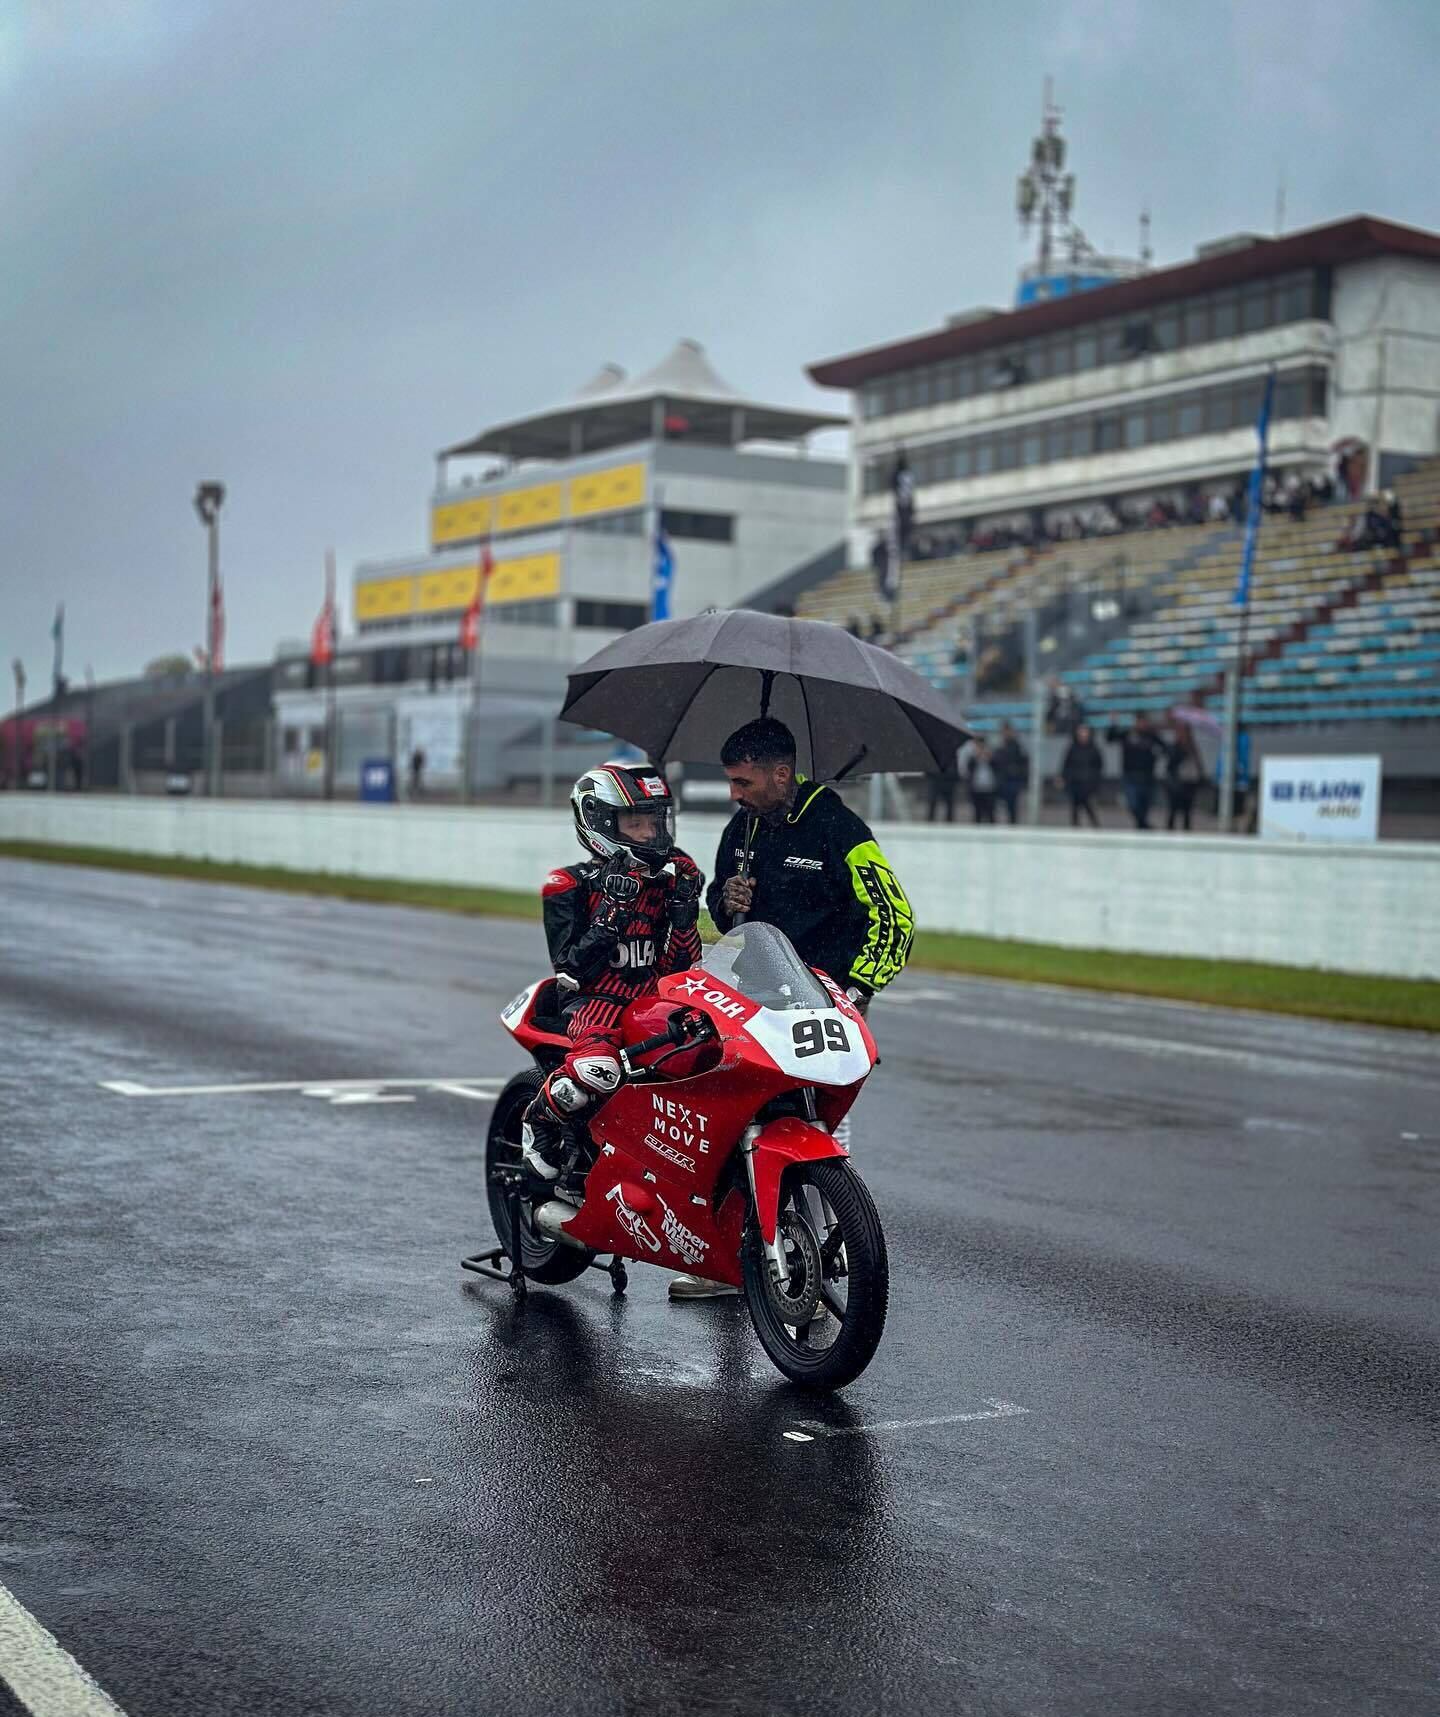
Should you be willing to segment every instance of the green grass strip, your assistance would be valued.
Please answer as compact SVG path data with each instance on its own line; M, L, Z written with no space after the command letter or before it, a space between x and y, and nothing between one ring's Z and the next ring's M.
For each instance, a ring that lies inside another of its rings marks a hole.
M1318 971L1244 962L1086 950L944 932L919 932L911 965L936 970L1431 1032L1440 1031L1440 983ZM0 856L414 907L471 915L536 920L540 917L539 893L219 863L103 849L0 840ZM701 919L706 935L714 935L708 919Z

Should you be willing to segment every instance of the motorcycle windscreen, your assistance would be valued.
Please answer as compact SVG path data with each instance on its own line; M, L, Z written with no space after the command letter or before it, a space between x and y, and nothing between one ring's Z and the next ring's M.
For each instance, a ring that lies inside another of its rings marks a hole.
M739 925L707 949L700 966L733 990L762 1007L779 1011L828 1009L834 1006L831 997L815 974L805 965L786 936L775 926L765 923Z

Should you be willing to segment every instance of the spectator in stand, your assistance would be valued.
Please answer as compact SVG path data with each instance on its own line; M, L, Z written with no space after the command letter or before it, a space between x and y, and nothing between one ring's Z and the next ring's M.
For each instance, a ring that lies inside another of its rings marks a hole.
M1193 806L1196 794L1204 778L1203 764L1191 728L1185 722L1176 722L1166 754L1166 786L1169 804L1167 830L1174 831L1178 820L1186 832L1191 831Z
M1224 494L1217 490L1209 497L1208 512L1209 522L1216 523L1224 522L1230 518L1230 506Z
M1048 682L1049 695L1046 712L1046 723L1048 731L1054 734L1071 735L1085 718L1084 706L1072 688L1060 682L1058 677L1052 676Z
M955 797L959 782L960 765L958 751L952 753L944 769L927 774L927 822L939 821L938 814L943 807L944 821L953 823L955 819Z
M849 635L858 639L862 638L862 631L861 622L858 616L852 614L847 620L845 629Z
M1093 827L1098 828L1100 824L1092 801L1099 788L1103 773L1103 758L1089 726L1083 721L1078 724L1062 761L1060 781L1071 803L1071 827L1078 827L1082 813Z
M1028 781L1029 771L1029 755L1021 744L1010 721L1002 721L999 742L994 751L992 760L996 779L996 788L1000 802L1004 805L1009 823L1014 826L1018 821L1018 805L1020 794Z
M1286 508L1292 521L1299 523L1304 523L1309 496L1308 483L1297 473L1291 475L1287 482L1286 491Z
M998 781L988 742L982 738L976 738L965 749L964 770L968 786L975 824L993 824L995 820L995 805Z
M1403 548L1403 512L1401 502L1394 490L1385 491L1384 497L1387 507L1387 514L1392 540L1390 545L1398 549Z
M1166 746L1145 713L1141 712L1134 717L1129 729L1113 724L1106 732L1106 741L1120 744L1122 749L1122 788L1126 804L1137 831L1148 831L1150 811L1152 807L1157 764L1166 756Z

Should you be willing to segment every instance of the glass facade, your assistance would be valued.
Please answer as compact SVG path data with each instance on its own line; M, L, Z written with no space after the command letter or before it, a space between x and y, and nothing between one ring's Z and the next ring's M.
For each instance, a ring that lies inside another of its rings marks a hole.
M997 428L906 450L916 487L1124 451L1247 427L1256 421L1264 386L1264 377L1243 380L1029 424L1018 430ZM1278 378L1273 411L1275 422L1327 414L1327 374L1318 367L1291 372ZM895 454L888 452L864 460L863 491L869 496L888 490Z
M1054 334L1033 336L974 356L948 360L874 380L861 388L859 406L862 418L869 420L1083 372L1147 356L1166 353L1309 319L1329 317L1329 282L1325 271L1313 270L1188 298Z

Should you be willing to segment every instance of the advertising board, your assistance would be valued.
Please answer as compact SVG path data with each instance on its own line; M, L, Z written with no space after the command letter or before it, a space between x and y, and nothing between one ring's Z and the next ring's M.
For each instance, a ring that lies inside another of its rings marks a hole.
M1319 841L1373 842L1377 839L1381 781L1380 757L1286 757L1266 756L1262 759L1259 833L1262 837Z

